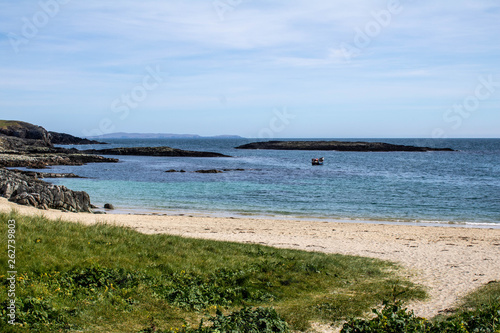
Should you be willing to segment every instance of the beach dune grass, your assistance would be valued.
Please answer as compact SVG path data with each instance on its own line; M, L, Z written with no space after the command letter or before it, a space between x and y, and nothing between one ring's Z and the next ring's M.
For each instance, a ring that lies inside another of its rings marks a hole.
M424 289L399 276L400 267L389 262L368 258L273 248L259 245L191 239L161 234L155 235L142 234L129 228L103 224L88 226L70 222L49 220L43 217L28 217L13 213L0 215L0 236L7 241L7 220L16 220L16 295L18 311L15 326L6 324L7 284L4 275L0 300L2 312L1 332L24 332L74 329L89 332L137 332L152 325L161 330L180 329L187 326L197 327L201 319L212 316L218 311L227 314L238 311L245 307L272 307L294 330L306 330L311 322L338 322L346 318L362 315L385 301L396 297L403 300L422 299L426 297ZM5 269L8 260L6 251L0 257L0 265Z

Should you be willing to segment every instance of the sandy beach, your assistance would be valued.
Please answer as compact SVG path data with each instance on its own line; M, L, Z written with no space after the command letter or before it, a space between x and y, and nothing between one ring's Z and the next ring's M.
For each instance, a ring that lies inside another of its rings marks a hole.
M61 218L65 220L89 224L104 222L130 227L140 232L149 234L163 233L188 237L247 243L254 243L277 247L371 257L400 263L405 269L404 273L414 281L425 286L428 290L430 297L428 301L412 304L411 308L420 316L431 317L453 306L459 298L476 288L491 281L500 280L500 229L490 229L382 224L342 223L315 221L274 220L246 218L191 216L106 214L102 215L83 213L68 213L52 210L45 211L12 203L0 197L0 211L9 212L14 209L25 215L43 215L52 219Z

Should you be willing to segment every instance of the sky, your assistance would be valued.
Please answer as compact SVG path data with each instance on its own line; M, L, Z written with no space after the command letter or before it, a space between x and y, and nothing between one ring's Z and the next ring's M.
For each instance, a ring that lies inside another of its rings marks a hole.
M162 1L102 0L0 0L0 119L20 120L40 125L49 130L69 133L81 137L120 132L167 133L210 135L230 134L253 138L421 138L500 137L500 2L496 0L384 0L267 0L166 0Z

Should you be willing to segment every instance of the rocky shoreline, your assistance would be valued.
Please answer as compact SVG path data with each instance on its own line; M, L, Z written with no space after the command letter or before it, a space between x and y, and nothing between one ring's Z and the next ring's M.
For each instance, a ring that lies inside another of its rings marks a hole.
M72 173L61 173L41 172L29 171L13 169L10 169L9 171L31 177L34 177L35 179L56 178L85 178Z
M236 149L257 149L280 150L312 150L335 151L375 152L391 152L400 151L417 152L440 151L454 151L450 148L436 148L398 145L379 142L355 142L333 141L269 141L265 142L254 142L236 147Z
M219 153L207 152L188 151L169 147L144 147L85 150L58 148L53 145L58 144L69 144L73 145L90 144L104 144L101 142L79 138L65 133L49 132L42 127L24 122L0 120L0 195L18 204L32 206L42 209L53 208L73 212L93 212L89 195L85 192L72 191L63 186L55 185L39 180L45 178L80 178L76 175L72 174L44 173L32 171L10 170L4 168L21 167L41 169L56 165L83 165L89 163L118 163L119 159L100 156L104 155L120 155L186 157L230 157Z
M77 166L89 163L115 163L119 161L118 159L104 157L96 155L80 154L64 154L58 153L36 154L9 153L5 154L0 153L0 167L24 167L36 169L43 169L49 166L60 165L70 165Z
M7 198L10 201L23 205L27 205L42 209L49 209L49 208L72 212L92 212L91 208L90 197L86 192L80 191L73 191L63 186L53 185L37 179L31 176L18 173L5 169L0 169L0 196Z

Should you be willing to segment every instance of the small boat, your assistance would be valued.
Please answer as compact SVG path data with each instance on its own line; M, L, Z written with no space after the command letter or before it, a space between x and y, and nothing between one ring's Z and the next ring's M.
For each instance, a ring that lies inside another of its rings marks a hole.
M313 158L312 161L312 165L323 165L324 159L323 157L319 158Z

